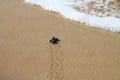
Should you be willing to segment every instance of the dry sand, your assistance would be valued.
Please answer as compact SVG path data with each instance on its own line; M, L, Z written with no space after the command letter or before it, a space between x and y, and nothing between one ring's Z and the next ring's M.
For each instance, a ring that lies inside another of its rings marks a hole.
M23 1L17 0L0 0L0 80L120 80L120 33L115 33L98 29L88 27L84 25L78 23L70 22L71 21L65 19L57 14L45 11L44 10L37 7L34 7L22 2ZM47 41L53 36L59 37L61 41L60 44L56 45L52 45Z

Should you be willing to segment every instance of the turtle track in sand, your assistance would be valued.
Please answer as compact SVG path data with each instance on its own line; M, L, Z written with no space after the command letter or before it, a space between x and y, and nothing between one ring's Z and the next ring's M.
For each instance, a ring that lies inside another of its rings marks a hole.
M49 57L48 62L49 66L48 69L49 71L48 76L48 80L63 80L63 71L64 73L63 66L63 53L61 49L61 45L59 44L50 44L49 47Z

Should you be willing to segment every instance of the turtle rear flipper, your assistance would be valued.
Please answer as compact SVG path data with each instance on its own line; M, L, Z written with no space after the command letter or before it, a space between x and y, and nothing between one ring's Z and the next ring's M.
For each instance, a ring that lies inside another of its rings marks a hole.
M53 40L49 40L50 44L52 41Z

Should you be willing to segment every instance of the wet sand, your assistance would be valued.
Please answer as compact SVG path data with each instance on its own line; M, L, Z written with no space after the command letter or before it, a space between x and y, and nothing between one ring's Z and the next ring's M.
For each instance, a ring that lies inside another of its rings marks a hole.
M77 23L67 20L55 13L52 13L44 10L35 6L31 6L27 4L20 0L0 0L0 80L120 80L120 33L116 33L99 29L89 27L82 24ZM59 44L57 45L52 45L49 43L49 39L53 36L57 37L61 40Z

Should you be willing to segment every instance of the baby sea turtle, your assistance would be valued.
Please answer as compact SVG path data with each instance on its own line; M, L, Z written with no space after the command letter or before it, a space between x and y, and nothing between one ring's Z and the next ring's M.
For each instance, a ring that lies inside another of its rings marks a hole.
M58 38L54 37L53 36L51 40L48 41L53 44L57 44L58 42L59 41L60 41Z

